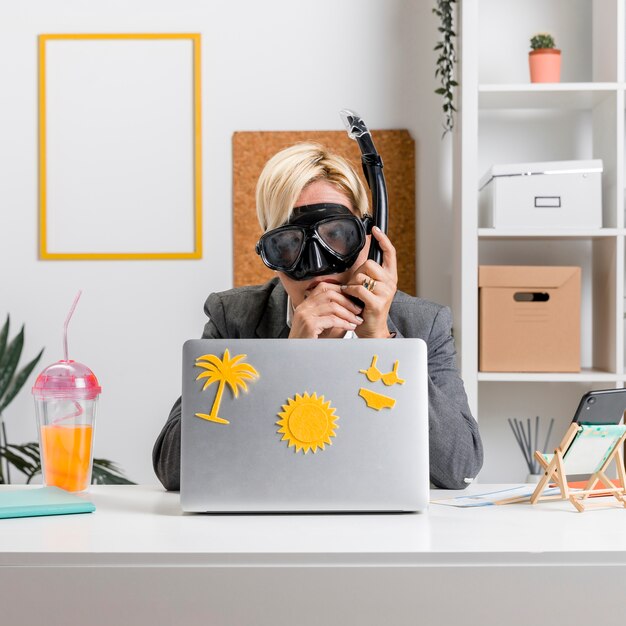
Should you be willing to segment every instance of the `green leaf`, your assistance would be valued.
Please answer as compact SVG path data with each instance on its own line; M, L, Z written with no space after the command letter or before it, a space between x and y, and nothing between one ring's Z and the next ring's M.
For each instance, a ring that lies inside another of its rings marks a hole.
M10 445L0 447L0 457L4 457L7 461L17 469L28 477L32 477L40 471L39 462L33 462L28 456L23 454L22 446L14 445L8 444Z
M0 333L0 361L1 361L5 351L8 335L10 323L10 319L8 314L4 325Z
M439 80L441 87L434 92L443 98L442 106L444 114L443 126L444 130L442 137L451 129L454 123L453 112L456 110L452 104L453 98L452 88L458 85L453 79L454 65L457 61L454 46L454 40L456 33L453 27L455 23L455 5L458 0L436 0L435 5L432 11L439 19L437 30L441 35L434 50L439 52L436 64L435 78Z
M114 484L121 485L123 484L130 485L137 484L124 477L122 471L117 464L106 459L93 459L92 478L92 484Z
M0 400L8 388L12 377L16 369L21 355L24 338L24 326L22 326L20 333L10 342L0 362Z
M20 453L29 458L39 467L40 465L40 457L39 446L38 442L32 442L25 444L19 445L11 444L7 444L7 447L19 449Z
M28 378L30 374L42 356L44 349L42 349L38 355L20 371L18 373L13 379L9 387L8 388L4 397L0 403L0 411L7 407L20 390Z

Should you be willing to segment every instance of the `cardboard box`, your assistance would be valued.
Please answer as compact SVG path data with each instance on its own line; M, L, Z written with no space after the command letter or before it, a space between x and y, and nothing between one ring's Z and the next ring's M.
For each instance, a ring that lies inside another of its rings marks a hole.
M581 267L525 266L479 266L479 370L487 372L580 372L580 307Z
M603 165L601 160L526 163L502 165L495 165L484 175L479 184L479 226L501 229L582 229L598 229L602 227L602 186L601 181Z

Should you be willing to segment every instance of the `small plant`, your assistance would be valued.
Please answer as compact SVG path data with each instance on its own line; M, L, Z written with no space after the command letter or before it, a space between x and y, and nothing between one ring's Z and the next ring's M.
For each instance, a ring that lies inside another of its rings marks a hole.
M3 416L3 412L22 388L43 354L43 348L37 356L22 368L18 370L18 365L21 357L24 340L24 326L12 340L8 341L10 319L8 315L0 333L0 484L6 484L11 483L11 466L21 472L26 478L28 483L41 472L39 442L32 442L19 445L9 443L7 439L6 425ZM93 459L92 474L92 482L96 484L134 484L123 476L123 473L115 463L105 459Z
M456 54L454 44L455 33L453 29L454 7L456 0L437 0L436 5L431 11L440 18L440 25L438 29L443 38L436 44L434 49L439 54L436 63L437 68L435 74L441 80L441 87L435 90L436 94L443 96L443 106L444 120L443 124L444 130L443 137L454 128L454 114L456 110L453 103L454 99L454 88L459 85L454 79L454 66L456 62Z
M18 365L22 352L24 340L24 325L16 336L10 342L8 339L10 320L8 315L0 334L0 484L10 483L10 464L20 469L21 461L20 456L28 457L33 453L27 446L22 451L19 446L11 446L7 440L6 427L2 412L13 400L24 384L41 357L43 350L31 361L18 371Z
M533 50L554 49L555 47L555 43L554 39L551 34L545 33L538 33L532 37L530 41L530 45Z

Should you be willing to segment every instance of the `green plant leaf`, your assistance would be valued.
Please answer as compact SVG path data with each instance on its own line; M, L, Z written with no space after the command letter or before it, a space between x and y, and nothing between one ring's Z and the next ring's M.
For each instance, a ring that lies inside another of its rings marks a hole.
M531 38L530 43L532 50L541 49L545 49L554 48L555 46L554 38L550 34L546 33L538 33Z
M92 484L114 484L121 485L123 484L130 485L137 484L124 477L123 473L117 464L106 459L93 459L92 478Z
M10 318L8 314L4 325L0 333L0 361L1 361L5 351L8 335L10 323Z
M39 446L38 442L29 442L31 443L22 444L18 446L13 446L19 448L21 453L29 458L39 467L40 465L40 457ZM8 444L10 446L14 444Z
M4 397L0 402L0 412L7 407L20 390L28 378L30 374L42 356L44 349L42 349L38 355L29 363L20 370L14 378L8 388Z
M22 352L24 337L24 326L22 326L20 332L8 345L4 354L0 360L0 400L8 388L12 377L16 369Z
M442 86L434 92L443 97L442 107L444 115L443 125L444 129L443 137L453 128L454 124L453 114L456 110L452 104L453 100L452 87L457 85L453 79L454 65L456 61L456 55L454 45L454 39L457 33L453 30L454 16L454 6L457 0L436 0L435 6L431 11L440 18L437 30L441 35L434 49L439 53L436 62L436 69L435 76Z
M25 454L22 446L12 444L8 444L5 446L0 446L0 457L4 457L10 464L25 475L30 479L35 475L40 472L39 458L33 461L29 454Z

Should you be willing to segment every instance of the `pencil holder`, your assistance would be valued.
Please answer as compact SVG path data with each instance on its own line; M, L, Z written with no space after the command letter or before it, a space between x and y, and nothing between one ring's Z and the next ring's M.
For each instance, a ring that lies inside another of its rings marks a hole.
M535 457L535 451L540 450L547 451L548 445L554 422L554 418L551 419L544 441L542 448L539 443L540 435L540 416L535 416L534 425L528 417L525 424L523 420L511 419L507 419L524 458L528 471L525 483L538 483L544 475L540 464Z

